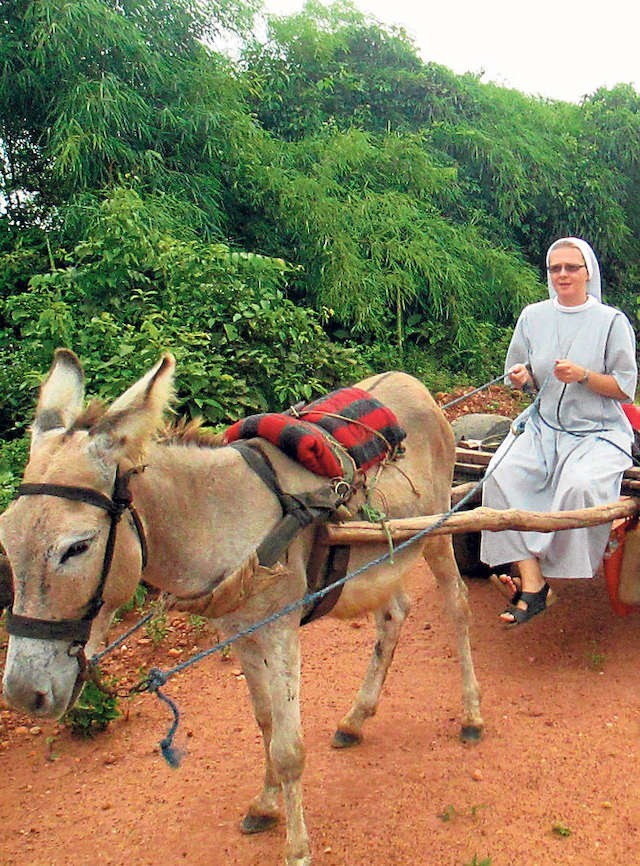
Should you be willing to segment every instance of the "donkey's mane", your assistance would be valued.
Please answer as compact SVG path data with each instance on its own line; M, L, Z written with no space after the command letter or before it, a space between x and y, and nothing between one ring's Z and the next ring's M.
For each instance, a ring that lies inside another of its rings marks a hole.
M210 430L203 429L204 420L200 417L189 419L183 417L173 421L167 421L161 429L155 434L155 441L162 445L177 445L210 448L220 447L223 443L221 433L217 434ZM104 417L109 405L98 399L94 399L86 406L75 420L69 432L84 430L89 430Z
M214 432L203 428L204 420L200 417L190 420L183 417L175 421L169 422L156 434L156 441L164 445L175 445L192 446L204 448L213 448L220 447L223 443L223 434Z

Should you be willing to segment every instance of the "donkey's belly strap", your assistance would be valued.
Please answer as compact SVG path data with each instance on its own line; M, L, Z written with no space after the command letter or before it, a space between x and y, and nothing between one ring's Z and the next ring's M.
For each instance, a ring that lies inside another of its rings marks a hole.
M313 549L307 578L309 591L313 593L343 579L347 573L351 549L351 545L337 545L327 546L316 540ZM339 599L344 585L340 583L313 604L306 608L301 619L301 625L305 625L323 616L331 611Z

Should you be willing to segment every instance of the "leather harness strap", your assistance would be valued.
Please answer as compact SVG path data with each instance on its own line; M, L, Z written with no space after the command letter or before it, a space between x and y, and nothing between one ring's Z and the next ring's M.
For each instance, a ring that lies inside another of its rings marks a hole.
M70 640L76 643L84 645L88 640L92 625L93 619L51 620L44 620L13 614L12 610L8 610L6 614L6 630L9 635L31 638L53 640Z
M105 510L110 515L110 525L99 583L87 604L84 615L78 619L60 620L45 620L15 614L11 611L7 611L6 630L10 635L42 639L59 640L70 639L75 645L83 646L87 643L93 621L103 604L103 591L111 567L115 546L117 526L124 511L130 512L139 540L141 549L142 569L147 565L147 546L143 526L133 504L128 484L130 476L138 471L134 468L121 475L117 470L112 498L90 488L43 483L24 483L17 489L18 496L47 495L88 504Z
M328 547L320 542L316 542L313 549L307 576L309 590L313 592L330 585L344 578L347 572L351 549L351 545L333 545ZM305 625L323 616L331 611L339 599L344 585L340 584L323 596L305 612L301 619L300 625Z
M237 441L228 445L240 453L248 465L279 500L284 516L258 547L257 552L260 565L270 568L277 561L300 531L314 522L327 520L336 508L336 498L326 486L315 492L302 494L290 494L283 491L272 463L263 450L256 444L246 441Z
M316 492L296 495L285 493L282 489L271 461L258 444L247 441L237 441L228 445L238 450L249 466L277 497L283 510L283 517L258 547L256 551L260 565L270 568L281 557L298 533L313 522L326 522L342 500L325 487ZM348 566L350 546L327 546L314 543L307 575L307 586L312 591L316 591L344 577ZM329 612L339 599L342 589L340 585L323 597L304 614L300 624L305 624Z

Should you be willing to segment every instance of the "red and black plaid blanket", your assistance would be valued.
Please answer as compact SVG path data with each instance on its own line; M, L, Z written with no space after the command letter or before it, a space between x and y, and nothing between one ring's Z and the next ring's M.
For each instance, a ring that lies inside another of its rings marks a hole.
M284 413L270 413L254 415L235 423L225 433L225 442L258 437L263 438L277 446L287 455L315 473L327 477L343 477L344 468L323 431L327 431L349 454L358 468L365 470L393 454L406 435L392 411L362 389L353 387L340 389L299 409L295 415Z

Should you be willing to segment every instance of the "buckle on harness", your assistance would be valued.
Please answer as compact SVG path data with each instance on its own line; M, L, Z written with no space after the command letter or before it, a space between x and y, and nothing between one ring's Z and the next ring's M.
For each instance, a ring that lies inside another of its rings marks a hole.
M340 478L332 479L332 489L341 504L347 502L350 498L353 492L353 488L351 484L348 480Z

